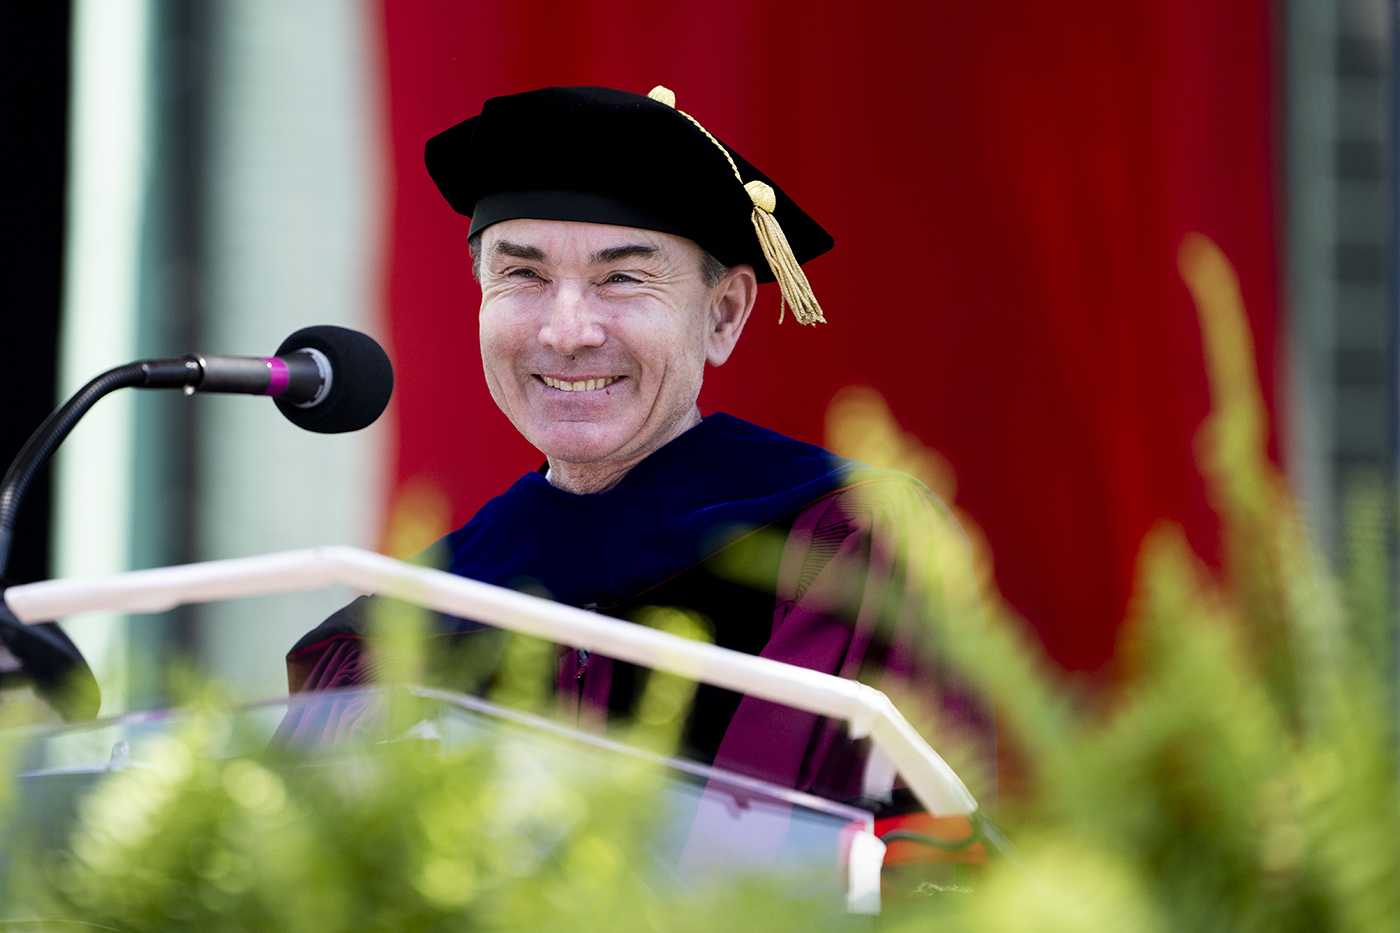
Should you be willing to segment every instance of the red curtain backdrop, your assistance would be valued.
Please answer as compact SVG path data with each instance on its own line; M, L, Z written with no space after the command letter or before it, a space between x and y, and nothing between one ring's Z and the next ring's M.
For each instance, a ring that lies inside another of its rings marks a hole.
M539 459L495 408L482 382L475 323L479 294L468 269L467 223L443 203L422 167L422 144L431 135L479 111L486 97L555 84L601 84L644 93L659 82L674 89L680 106L770 174L835 235L837 247L807 268L830 323L813 329L777 323L777 292L767 285L733 361L710 374L700 403L818 443L828 402L844 385L872 385L886 396L903 427L943 454L958 471L958 503L982 525L992 545L1000 586L1059 662L1071 670L1098 670L1113 650L1142 536L1160 519L1180 523L1200 555L1217 559L1217 527L1194 462L1191 441L1209 405L1198 325L1174 261L1184 234L1199 230L1219 243L1240 274L1266 389L1273 386L1276 314L1275 128L1272 10L1265 0L1152 0L1063 3L839 2L792 0L647 3L625 0L510 2L383 0L394 195L388 299L400 440L396 482L432 481L449 495L457 525Z

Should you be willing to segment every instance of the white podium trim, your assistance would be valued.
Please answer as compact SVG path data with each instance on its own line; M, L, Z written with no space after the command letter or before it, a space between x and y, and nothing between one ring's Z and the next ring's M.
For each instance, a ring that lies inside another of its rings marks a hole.
M869 736L894 765L918 800L935 816L964 815L976 811L977 802L946 762L930 748L882 692L854 681L680 637L445 572L411 565L358 548L333 546L99 576L53 580L10 587L3 599L22 622L31 623L97 610L143 613L163 612L178 605L309 590L341 584L361 592L383 594L438 611L558 643L589 648L603 655L849 722L852 737Z

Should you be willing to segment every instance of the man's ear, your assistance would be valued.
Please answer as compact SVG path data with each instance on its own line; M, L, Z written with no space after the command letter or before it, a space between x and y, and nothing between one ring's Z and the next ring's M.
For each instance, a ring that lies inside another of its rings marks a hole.
M721 366L728 360L754 307L757 295L757 282L753 267L747 264L739 264L729 268L711 294L710 307L710 329L707 335L707 361L714 366Z

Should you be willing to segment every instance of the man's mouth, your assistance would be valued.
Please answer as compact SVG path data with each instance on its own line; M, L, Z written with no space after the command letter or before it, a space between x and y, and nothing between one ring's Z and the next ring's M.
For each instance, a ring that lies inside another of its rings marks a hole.
M540 374L539 377L544 384L552 388L567 392L590 391L607 387L620 379L620 376L607 377L577 381L564 381Z

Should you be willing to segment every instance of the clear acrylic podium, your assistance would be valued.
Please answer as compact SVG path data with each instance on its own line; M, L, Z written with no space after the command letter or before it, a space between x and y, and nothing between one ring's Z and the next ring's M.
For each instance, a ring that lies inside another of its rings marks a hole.
M618 755L655 766L656 789L646 802L656 808L656 830L647 853L654 882L684 887L716 881L725 874L759 870L777 873L816 893L825 892L859 912L871 911L871 891L861 889L863 872L878 879L879 864L860 866L861 850L852 851L854 841L871 833L871 813L686 760L654 755L598 735L572 730L552 721L458 693L415 688L425 714L405 733L409 739L446 751L485 743L504 764L506 779L527 780L536 768L584 781L616 771ZM38 730L21 743L17 760L17 790L21 804L3 837L9 841L61 843L75 826L78 801L116 771L150 766L145 750L154 740L182 729L190 714L178 710L134 714L91 723ZM215 758L258 757L287 716L316 718L348 703L382 703L384 690L373 688L315 694L230 709L220 713L223 740L215 750ZM304 754L333 768L341 765L335 745L307 748Z

